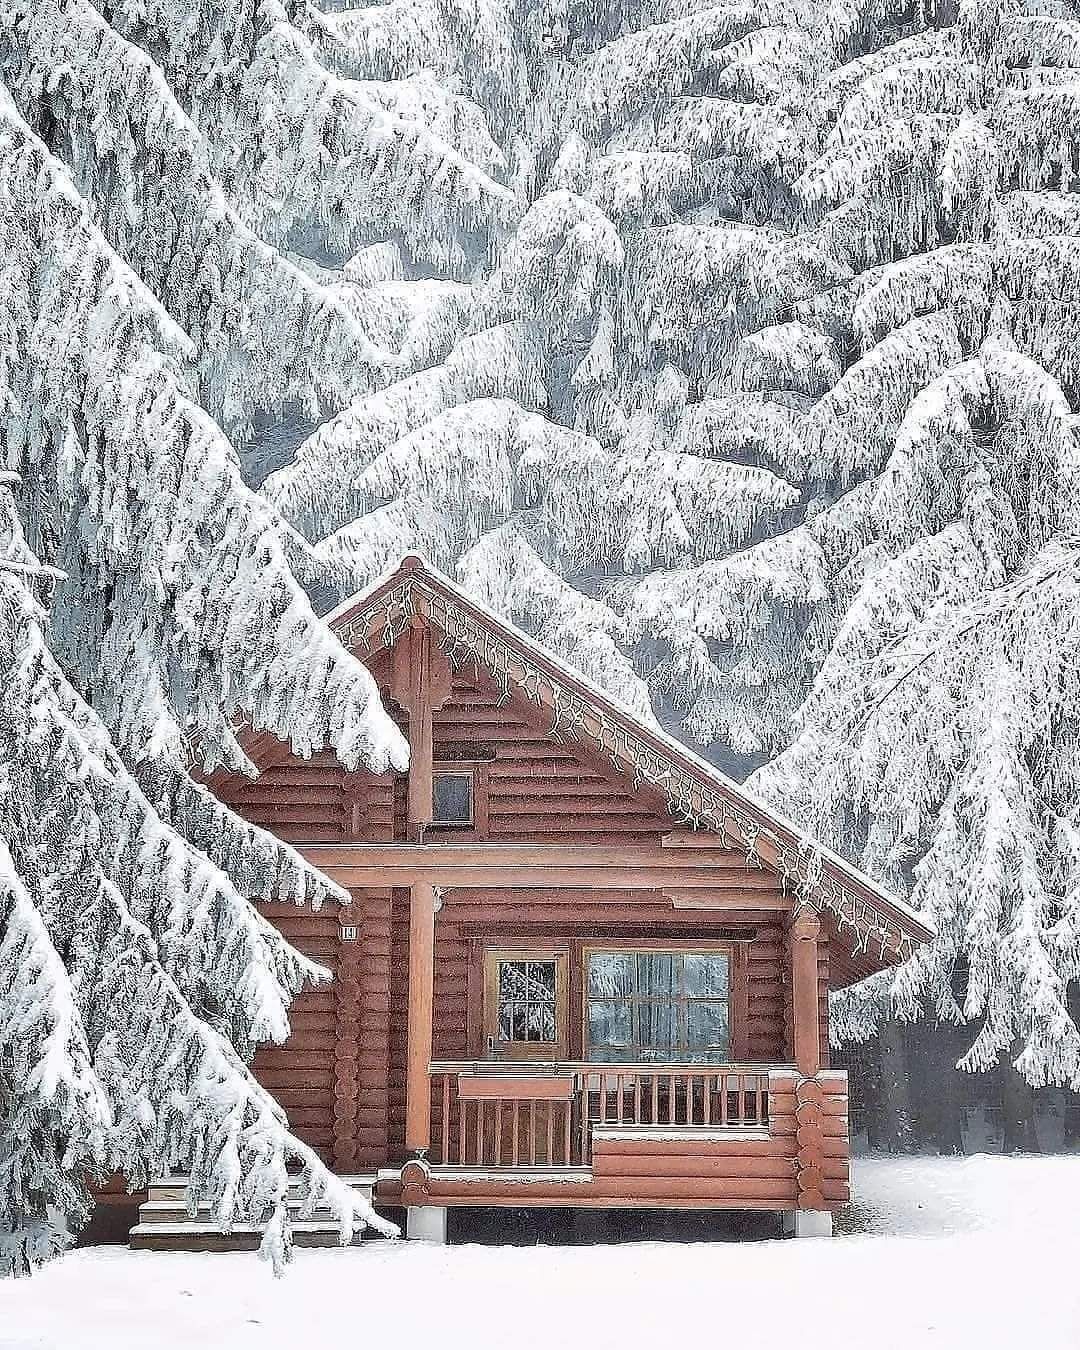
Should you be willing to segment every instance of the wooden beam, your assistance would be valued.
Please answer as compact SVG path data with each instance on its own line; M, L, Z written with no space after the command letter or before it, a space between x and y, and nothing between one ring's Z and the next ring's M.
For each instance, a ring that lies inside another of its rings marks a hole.
M793 1031L795 1060L800 1073L807 1077L814 1077L821 1067L818 972L818 939L820 931L820 921L815 913L805 912L796 919L790 930Z
M681 866L710 871L716 876L740 876L759 881L762 872L729 852L704 857L697 850L662 849L653 845L555 843L551 844L477 842L408 844L404 843L328 843L316 842L296 844L322 868L337 865L399 868L498 865L514 868L522 865L609 868L620 865L656 867L675 875Z
M682 848L710 851L737 850L745 859L746 847L735 825L725 820L723 833L706 827L695 830L687 829L674 829L661 836L661 844L665 849Z
M407 1150L425 1154L431 1143L431 1108L429 1072L432 1050L435 921L435 898L431 882L417 881L412 884L410 902L408 1005L407 1024L406 1117L405 1144Z
M697 891L691 890L684 892L664 888L664 894L671 902L673 909L702 911L715 910L727 910L733 907L734 902L731 890L727 888L717 891L701 889ZM765 901L761 908L770 908L772 900L779 899L763 891ZM737 893L744 899L749 898L751 903L757 892L742 890ZM775 907L779 910L786 911L788 907L786 901L779 897L781 902Z
M395 646L392 654L391 697L408 715L408 733L410 752L407 799L407 839L417 843L432 817L432 762L433 740L431 701L429 695L429 667L430 631L422 619L414 617L411 626Z
M407 805L407 838L415 844L422 839L424 830L432 821L433 762L433 711L442 707L451 692L452 678L448 661L433 643L430 627L422 616L414 615L408 631L392 650L390 695L407 714L410 751Z
M312 844L297 846L314 865L345 887L410 885L419 880L442 886L507 889L550 888L578 888L592 890L646 889L684 893L690 890L709 892L707 908L740 908L789 914L791 902L755 868L746 868L728 852L709 857L699 851L643 846L466 843L458 844Z
M672 870L657 868L604 868L510 865L451 867L432 863L393 869L376 865L357 867L345 865L320 866L327 876L345 888L404 886L422 880L434 885L480 889L495 888L503 890L572 889L607 891L646 889L661 891L672 879ZM759 911L787 915L790 911L790 900L772 890L732 887L722 889L705 908L717 911L732 909ZM702 870L676 873L680 889L699 888L704 891L717 890L716 874Z

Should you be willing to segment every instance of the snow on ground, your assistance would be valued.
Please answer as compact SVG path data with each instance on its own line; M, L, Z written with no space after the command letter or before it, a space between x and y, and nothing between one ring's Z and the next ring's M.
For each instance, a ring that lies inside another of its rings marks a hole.
M79 1249L29 1281L0 1283L0 1350L275 1350L378 1345L453 1350L633 1350L637 1347L796 1346L801 1350L997 1350L1076 1350L1080 1345L1080 1158L863 1160L855 1168L856 1201L832 1240L540 1247L466 1245L442 1248L384 1241L345 1251L302 1251L281 1281L252 1255L133 1253L121 1247Z

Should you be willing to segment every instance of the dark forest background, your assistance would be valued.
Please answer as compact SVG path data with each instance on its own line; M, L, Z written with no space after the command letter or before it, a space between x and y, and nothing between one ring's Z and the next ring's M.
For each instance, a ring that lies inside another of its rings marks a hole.
M970 1043L972 1029L923 1023L910 1024L888 1023L872 1041L832 1051L832 1065L849 1070L852 1149L858 1154L962 1154L1004 1152L1047 1153L1080 1152L1080 1094L1058 1088L1031 1088L1006 1060L990 1072L974 1074L959 1071L954 1067Z

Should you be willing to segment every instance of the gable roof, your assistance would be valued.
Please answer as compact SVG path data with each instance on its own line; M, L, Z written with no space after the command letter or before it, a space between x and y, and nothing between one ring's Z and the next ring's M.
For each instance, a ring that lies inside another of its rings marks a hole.
M392 571L342 604L326 618L344 645L370 653L393 644L417 614L424 616L442 633L440 645L454 667L472 659L498 683L504 703L516 693L550 712L552 737L583 744L632 777L635 787L645 783L662 793L675 820L692 830L703 828L718 831L755 861L771 868L796 888L796 903L832 912L839 935L870 968L902 961L933 936L933 929L911 908L831 850L818 843L672 737L647 726L528 635L471 598L450 579L415 555L409 555Z

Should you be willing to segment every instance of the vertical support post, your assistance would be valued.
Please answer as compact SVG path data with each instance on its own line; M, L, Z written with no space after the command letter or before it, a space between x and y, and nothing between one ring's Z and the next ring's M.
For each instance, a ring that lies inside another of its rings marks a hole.
M406 1102L405 1144L407 1149L422 1155L431 1147L431 1093L429 1073L432 1050L435 925L435 900L432 883L420 881L412 883L410 903Z
M409 653L408 690L410 759L408 782L408 839L416 843L421 840L425 826L431 822L433 781L432 774L433 745L432 710L429 688L430 662L430 631L422 621L415 621L408 635Z
M430 627L421 613L412 618L410 627L393 648L390 692L393 699L408 715L408 731L410 758L408 777L406 838L413 843L422 842L424 830L432 821L433 760L434 748L433 713L444 705L452 690L452 674L446 657L433 645Z
M791 925L790 934L794 1055L797 1067L804 1077L814 1077L821 1069L821 1045L820 1038L818 964L818 939L820 932L820 922L816 914L805 910Z
M823 1235L831 1228L831 1216L825 1196L824 1157L824 1093L818 1076L822 1065L818 965L818 943L821 925L818 914L806 908L793 920L790 931L794 1052L798 1075L795 1086L796 1144L795 1164L797 1213L793 1224L796 1236Z

